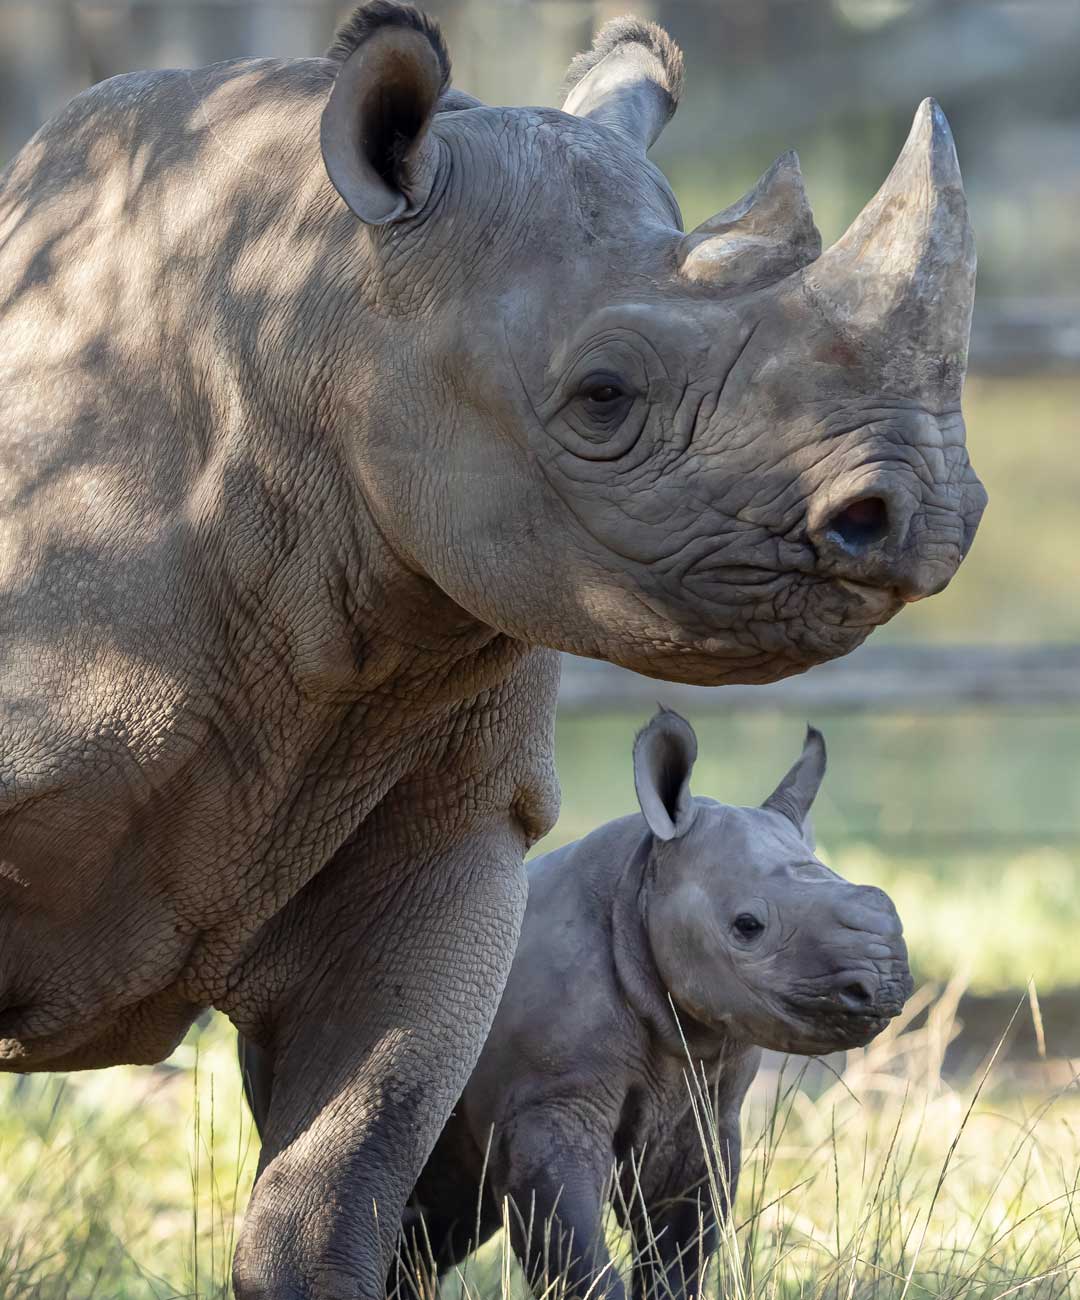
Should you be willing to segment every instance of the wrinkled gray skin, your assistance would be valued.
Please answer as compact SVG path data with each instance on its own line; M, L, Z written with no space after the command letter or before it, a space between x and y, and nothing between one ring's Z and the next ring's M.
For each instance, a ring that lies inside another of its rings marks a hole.
M273 1058L276 1080L258 1177L234 1270L240 1296L381 1296L401 1206L483 1042L510 964L525 897L522 856L557 814L551 740L560 647L697 683L770 680L848 651L902 604L947 582L968 546L984 498L965 457L959 405L975 266L955 161L941 113L925 106L892 179L841 243L821 257L791 158L710 230L683 236L670 190L643 153L675 105L679 60L655 29L622 24L577 74L565 110L487 108L447 88L448 68L437 34L413 12L377 3L353 17L327 59L245 61L120 77L80 95L26 145L0 179L0 1060L19 1071L155 1061L167 1054L202 1007L217 1006Z
M761 1047L808 1055L865 1045L899 1012L912 989L901 925L890 899L880 889L850 885L814 855L807 817L826 767L821 734L810 729L801 757L761 808L732 807L689 793L697 738L684 718L662 710L636 739L633 764L642 814L620 819L530 864L528 904L517 954L495 1021L476 1068L419 1179L405 1219L406 1240L424 1260L429 1243L440 1270L461 1262L475 1245L479 1206L481 1241L502 1225L502 1199L510 1197L513 1244L539 1296L546 1293L544 1240L550 1234L547 1268L569 1273L572 1295L624 1295L603 1243L601 1218L608 1195L637 1246L631 1281L634 1297L695 1295L718 1232L707 1183L709 1172L687 1085L688 1051L703 1073L718 1121L719 1186L734 1194L740 1165L740 1107L758 1066ZM266 1065L248 1058L245 1082L258 1119ZM659 1249L646 1249L648 1224Z

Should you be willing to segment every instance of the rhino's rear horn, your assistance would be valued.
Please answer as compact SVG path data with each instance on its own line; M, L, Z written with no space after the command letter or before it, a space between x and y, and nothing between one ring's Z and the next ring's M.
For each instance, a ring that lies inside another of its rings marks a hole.
M338 34L327 56L342 62L321 119L321 147L327 173L341 197L362 221L381 226L416 214L429 196L437 168L437 147L427 131L439 100L449 81L450 69L446 48L435 24L410 6L377 1L359 8Z
M683 58L681 50L658 25L627 16L607 22L596 35L590 50L575 57L568 70L563 112L584 117L621 132L640 145L643 152L651 146L678 105L683 83Z

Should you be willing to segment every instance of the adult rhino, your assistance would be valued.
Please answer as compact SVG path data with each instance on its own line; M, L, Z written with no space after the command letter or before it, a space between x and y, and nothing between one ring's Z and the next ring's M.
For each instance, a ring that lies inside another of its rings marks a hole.
M660 677L707 683L771 680L847 652L903 604L945 586L969 544L985 498L965 456L959 403L975 268L960 181L944 117L927 103L886 185L838 244L822 255L792 155L780 160L748 197L686 236L671 191L644 154L679 98L681 56L657 27L620 19L573 65L563 110L490 108L448 88L449 62L437 28L413 9L376 2L354 13L324 59L246 61L116 78L74 99L13 161L0 186L0 385L4 391L0 581L0 1057L7 1070L69 1069L161 1059L204 1006L216 1006L270 1056L275 1079L259 1173L234 1267L240 1297L381 1297L404 1200L482 1045L510 965L525 898L522 856L557 813L551 744L560 648L602 657Z

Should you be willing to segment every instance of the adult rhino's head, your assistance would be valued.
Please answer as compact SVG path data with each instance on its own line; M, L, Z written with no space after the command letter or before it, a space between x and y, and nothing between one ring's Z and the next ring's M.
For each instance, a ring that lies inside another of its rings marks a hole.
M689 780L697 749L695 732L678 714L662 710L636 738L633 766L640 805L653 836L644 894L648 936L660 977L678 1008L700 1023L774 1050L814 1054L867 1044L901 1010L913 987L899 918L888 896L880 889L850 884L815 857L807 817L825 771L825 747L820 733L809 728L801 757L761 808L734 807L691 796Z
M359 10L330 51L337 75L322 118L322 147L328 175L356 219L350 238L358 300L378 316L382 354L338 388L346 392L345 422L371 430L355 460L381 528L405 559L475 617L518 638L608 659L656 676L707 683L771 680L847 652L906 603L942 590L968 550L986 499L965 452L961 403L976 263L956 156L944 115L927 100L886 183L839 242L822 254L794 153L780 158L747 196L686 235L672 190L645 154L678 103L682 55L660 28L627 18L611 22L572 64L563 109L489 107L448 88L449 64L438 30L414 10L380 2Z

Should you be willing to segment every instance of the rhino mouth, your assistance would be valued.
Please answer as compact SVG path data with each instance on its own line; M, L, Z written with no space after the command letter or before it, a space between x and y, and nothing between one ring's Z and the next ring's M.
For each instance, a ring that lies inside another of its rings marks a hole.
M815 1042L817 1052L844 1050L867 1045L901 1012L913 988L909 978L890 981L881 987L875 996L863 1006L846 1005L837 991L814 994L790 995L783 1000L793 1026Z
M803 567L776 568L749 565L731 566L697 564L682 575L681 587L695 598L703 623L708 623L716 608L739 607L752 618L754 606L761 605L763 617L781 597L789 607L801 606L803 613L819 619L833 630L873 628L890 619L903 607L904 599L894 587Z
M893 1017L888 1014L833 1012L813 1014L804 1009L792 1016L792 1025L800 1043L799 1048L788 1048L804 1054L824 1054L866 1046L881 1033Z

